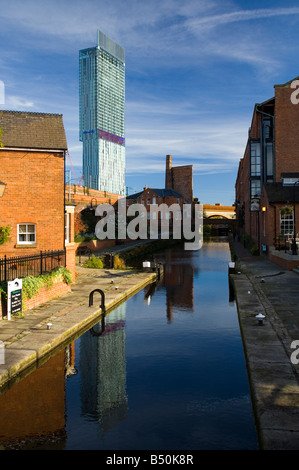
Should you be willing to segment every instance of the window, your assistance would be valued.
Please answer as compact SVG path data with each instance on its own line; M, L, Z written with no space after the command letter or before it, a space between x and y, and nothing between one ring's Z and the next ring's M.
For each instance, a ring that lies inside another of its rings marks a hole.
M250 156L251 168L251 176L260 176L261 174L261 166L260 147L260 143L258 142L251 142Z
M250 192L251 198L258 197L261 195L261 181L259 180L251 180L250 184L251 188L251 190Z
M274 173L273 164L273 143L267 143L266 146L266 155L267 155L266 159L267 177L269 181L269 178L273 177Z
M293 209L288 207L289 208L283 208L280 212L280 234L285 236L289 236L289 237L293 235L294 228L293 217Z
M34 224L29 224L25 223L23 224L18 224L17 230L18 238L18 243L21 244L35 244L36 242L36 225Z

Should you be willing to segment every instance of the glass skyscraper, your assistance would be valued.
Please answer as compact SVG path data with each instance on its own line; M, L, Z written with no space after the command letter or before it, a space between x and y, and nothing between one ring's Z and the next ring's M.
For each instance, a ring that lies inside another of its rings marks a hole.
M116 194L125 195L125 60L125 53L123 48L100 31L98 31L98 42L97 46L79 51L79 89L80 139L83 143L83 167L84 183L87 187Z

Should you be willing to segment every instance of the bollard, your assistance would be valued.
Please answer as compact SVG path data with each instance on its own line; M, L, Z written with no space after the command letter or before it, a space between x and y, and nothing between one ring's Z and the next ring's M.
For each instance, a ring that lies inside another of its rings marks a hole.
M265 316L261 313L257 314L259 315L256 315L257 320L258 318L258 323L259 325L263 325L264 324L264 320Z

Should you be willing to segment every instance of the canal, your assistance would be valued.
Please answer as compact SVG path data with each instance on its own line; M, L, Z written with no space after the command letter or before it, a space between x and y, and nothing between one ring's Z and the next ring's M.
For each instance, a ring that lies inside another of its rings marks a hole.
M237 312L235 302L230 298L228 280L229 247L226 241L207 243L197 252L174 248L157 255L156 259L164 264L164 276L160 281L145 288L106 316L105 322L100 322L55 356L0 396L0 444L3 449L15 448L26 449L138 450L142 449L181 450L242 450L257 449L257 441Z

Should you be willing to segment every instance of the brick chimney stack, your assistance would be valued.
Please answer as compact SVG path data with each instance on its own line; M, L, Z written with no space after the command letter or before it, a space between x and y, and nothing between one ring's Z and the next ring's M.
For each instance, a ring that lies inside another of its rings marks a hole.
M166 155L166 163L165 182L165 189L173 189L172 174L172 156L170 155Z

